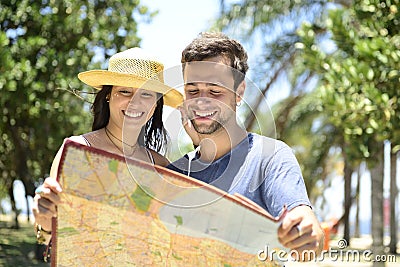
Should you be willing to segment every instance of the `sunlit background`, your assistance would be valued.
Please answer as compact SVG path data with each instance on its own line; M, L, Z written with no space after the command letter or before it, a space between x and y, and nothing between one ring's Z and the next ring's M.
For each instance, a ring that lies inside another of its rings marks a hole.
M384 147L383 174L383 208L384 246L388 245L390 233L390 216L396 217L398 225L400 201L397 190L395 213L390 213L390 182L393 165L399 166L397 140L390 128L399 130L399 100L388 92L381 96L388 109L386 118L376 118L370 106L376 99L361 99L365 105L356 108L357 101L349 106L348 118L339 108L335 113L321 103L321 92L330 92L329 86L317 90L319 82L335 78L323 76L324 72L334 69L340 74L338 65L330 58L323 64L318 61L328 57L339 49L342 54L349 53L346 43L356 46L352 40L358 34L350 31L348 35L332 40L333 33L328 30L331 25L339 25L339 20L321 15L337 9L350 10L352 6L351 1L338 1L334 4L327 1L284 1L274 4L270 1L235 1L205 0L201 1L155 0L144 0L139 3L158 13L151 19L134 14L138 24L136 37L141 38L140 46L155 55L164 63L167 72L180 67L180 55L185 46L199 33L222 25L224 32L241 42L248 51L250 68L248 78L260 93L265 94L264 103L257 107L254 93L246 92L247 106L239 108L239 116L245 125L249 120L248 106L255 105L258 109L253 111L258 122L249 126L249 130L270 134L270 128L274 127L273 136L285 141L293 148L302 168L309 194L320 222L335 222L344 218L345 186L344 172L346 161L341 153L357 140L365 140L365 145L360 141L361 153L351 151L348 155L352 164L351 169L349 228L350 237L371 236L371 172L367 164L377 145L370 147L372 133L384 127L378 143ZM353 72L368 84L373 83L377 65L383 65L385 55L399 69L399 47L397 41L397 51L375 56L382 63L371 66L364 76L360 63L357 71L354 66L346 67L352 59L342 61L346 72ZM377 19L388 10L399 25L398 1L380 1L382 10L373 10L372 3L365 16ZM24 185L18 179L13 183L17 209L21 212L21 220L27 213ZM174 159L191 149L190 140L183 131L179 135L179 150L170 151L169 158ZM5 195L1 201L1 213L10 216L12 212L9 197ZM381 74L381 81L393 80L393 84L399 84L399 74L389 70L390 74ZM164 115L166 120L180 120L177 112L167 108ZM365 117L366 125L357 120L347 122L352 112ZM63 143L60 136L48 137L54 148ZM22 35L24 31L17 29L6 32L8 37ZM336 112L343 116L343 129L337 125ZM91 62L106 60L104 53L98 53ZM345 229L341 220L336 236L343 236ZM393 33L385 28L378 31L382 37ZM275 121L271 122L266 118L268 112L273 112ZM175 132L175 124L166 123L167 130ZM396 190L400 182L400 176L399 171L395 174ZM331 136L343 130L340 141ZM366 93L361 85L357 91L351 95ZM341 90L349 92L358 85L353 85ZM348 14L344 12L337 15L347 19ZM230 8L233 3L242 3L238 7ZM33 197L28 196L29 207ZM370 39L379 38L371 33ZM5 88L0 79L2 93ZM342 76L337 74L338 84ZM311 47L310 51L306 50L307 44ZM42 10L43 14L52 10ZM329 126L337 130L331 132ZM74 80L72 86L78 86ZM71 86L64 82L65 87Z

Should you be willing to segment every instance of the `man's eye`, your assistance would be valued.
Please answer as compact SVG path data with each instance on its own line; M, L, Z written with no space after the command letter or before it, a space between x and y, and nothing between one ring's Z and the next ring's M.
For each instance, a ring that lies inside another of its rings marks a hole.
M148 92L143 92L142 91L141 96L148 98L152 97L154 95Z
M188 93L193 95L198 93L200 91L196 89L188 89L187 91Z
M210 90L211 94L216 95L222 94L221 93L221 91L215 90Z

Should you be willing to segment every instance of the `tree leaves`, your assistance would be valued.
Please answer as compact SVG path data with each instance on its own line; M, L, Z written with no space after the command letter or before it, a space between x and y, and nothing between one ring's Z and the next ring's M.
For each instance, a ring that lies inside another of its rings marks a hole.
M382 2L356 1L354 7L347 10L335 10L330 12L330 20L335 22L327 25L338 47L336 52L324 58L311 47L319 45L317 39L300 35L304 41L304 47L303 51L309 57L314 57L316 63L312 68L319 72L322 78L320 88L324 111L335 126L343 128L346 140L354 148L351 153L356 158L367 157L374 161L374 143L388 139L395 143L400 141L395 133L399 126L398 96L399 80L398 70L400 67L397 52L400 47L397 37L399 33L393 26L393 21L398 21L400 15L386 10L395 10ZM322 72L319 66L325 64L331 65ZM302 31L305 32L311 28L305 24ZM379 22L371 17L381 18ZM383 14L390 15L389 19ZM352 46L346 45L349 41Z
M0 180L20 179L33 184L33 180L46 175L56 151L65 137L90 131L91 119L88 104L70 92L73 90L89 90L77 78L78 73L89 69L105 67L104 62L98 62L95 58L107 59L111 54L138 45L140 40L136 35L137 27L136 19L149 19L152 15L147 12L145 7L140 6L138 1L71 1L67 0L33 1L3 1L0 5L0 62L0 87L1 91L0 106L2 111L0 121L1 136L0 149ZM86 98L86 94L80 93L78 95Z

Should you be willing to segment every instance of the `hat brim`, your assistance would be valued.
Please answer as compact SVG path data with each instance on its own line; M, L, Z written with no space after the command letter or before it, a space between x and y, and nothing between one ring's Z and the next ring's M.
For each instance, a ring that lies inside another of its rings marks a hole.
M152 91L163 94L164 104L175 108L182 104L183 100L183 97L181 93L169 86L165 85L165 84L155 80L150 80L136 75L113 72L105 70L92 70L79 73L78 78L84 83L97 89L101 89L103 85L124 86L128 87L139 88Z

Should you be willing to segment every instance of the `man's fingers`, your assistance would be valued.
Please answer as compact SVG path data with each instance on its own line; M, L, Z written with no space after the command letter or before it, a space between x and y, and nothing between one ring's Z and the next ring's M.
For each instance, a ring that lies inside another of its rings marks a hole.
M192 141L195 146L199 145L200 141L200 138L198 133L195 129L191 121L188 116L186 107L184 106L179 106L178 109L180 111L181 115L182 125L183 125L186 132L192 140Z
M311 209L307 206L299 206L290 211L284 219L278 230L278 238L280 243L284 246L291 249L296 256L300 255L299 261L304 261L311 260L320 250L319 246L320 242L323 242L323 234L320 228L317 220ZM303 251L306 255L302 255Z
M294 226L284 235L280 235L278 231L278 238L281 244L285 246L285 247L289 247L288 245L294 240L299 237L299 233L298 229Z
M278 238L281 244L285 246L285 247L294 248L293 242L301 242L299 243L295 243L297 247L301 245L312 241L311 239L305 242L302 241L307 240L307 236L311 234L313 230L313 225L311 221L309 222L301 216L297 216L300 214L292 213L285 217L282 222L278 230ZM301 237L300 241L296 240Z
M307 232L303 232L300 236L296 229L295 231L297 232L291 236L290 239L283 240L282 245L289 248L296 249L308 243L313 242L314 242L314 238L312 236L312 229L311 231L307 230Z
M311 233L313 229L313 225L311 224L303 225L299 224L294 227L294 229L295 227L297 231L297 235L300 236L304 235L308 233Z
M299 224L302 219L301 217L291 219L287 214L287 217L284 218L283 221L278 230L278 235L279 237L283 237L287 235L291 236L294 235L294 231L298 232L297 229L292 229L298 224Z

